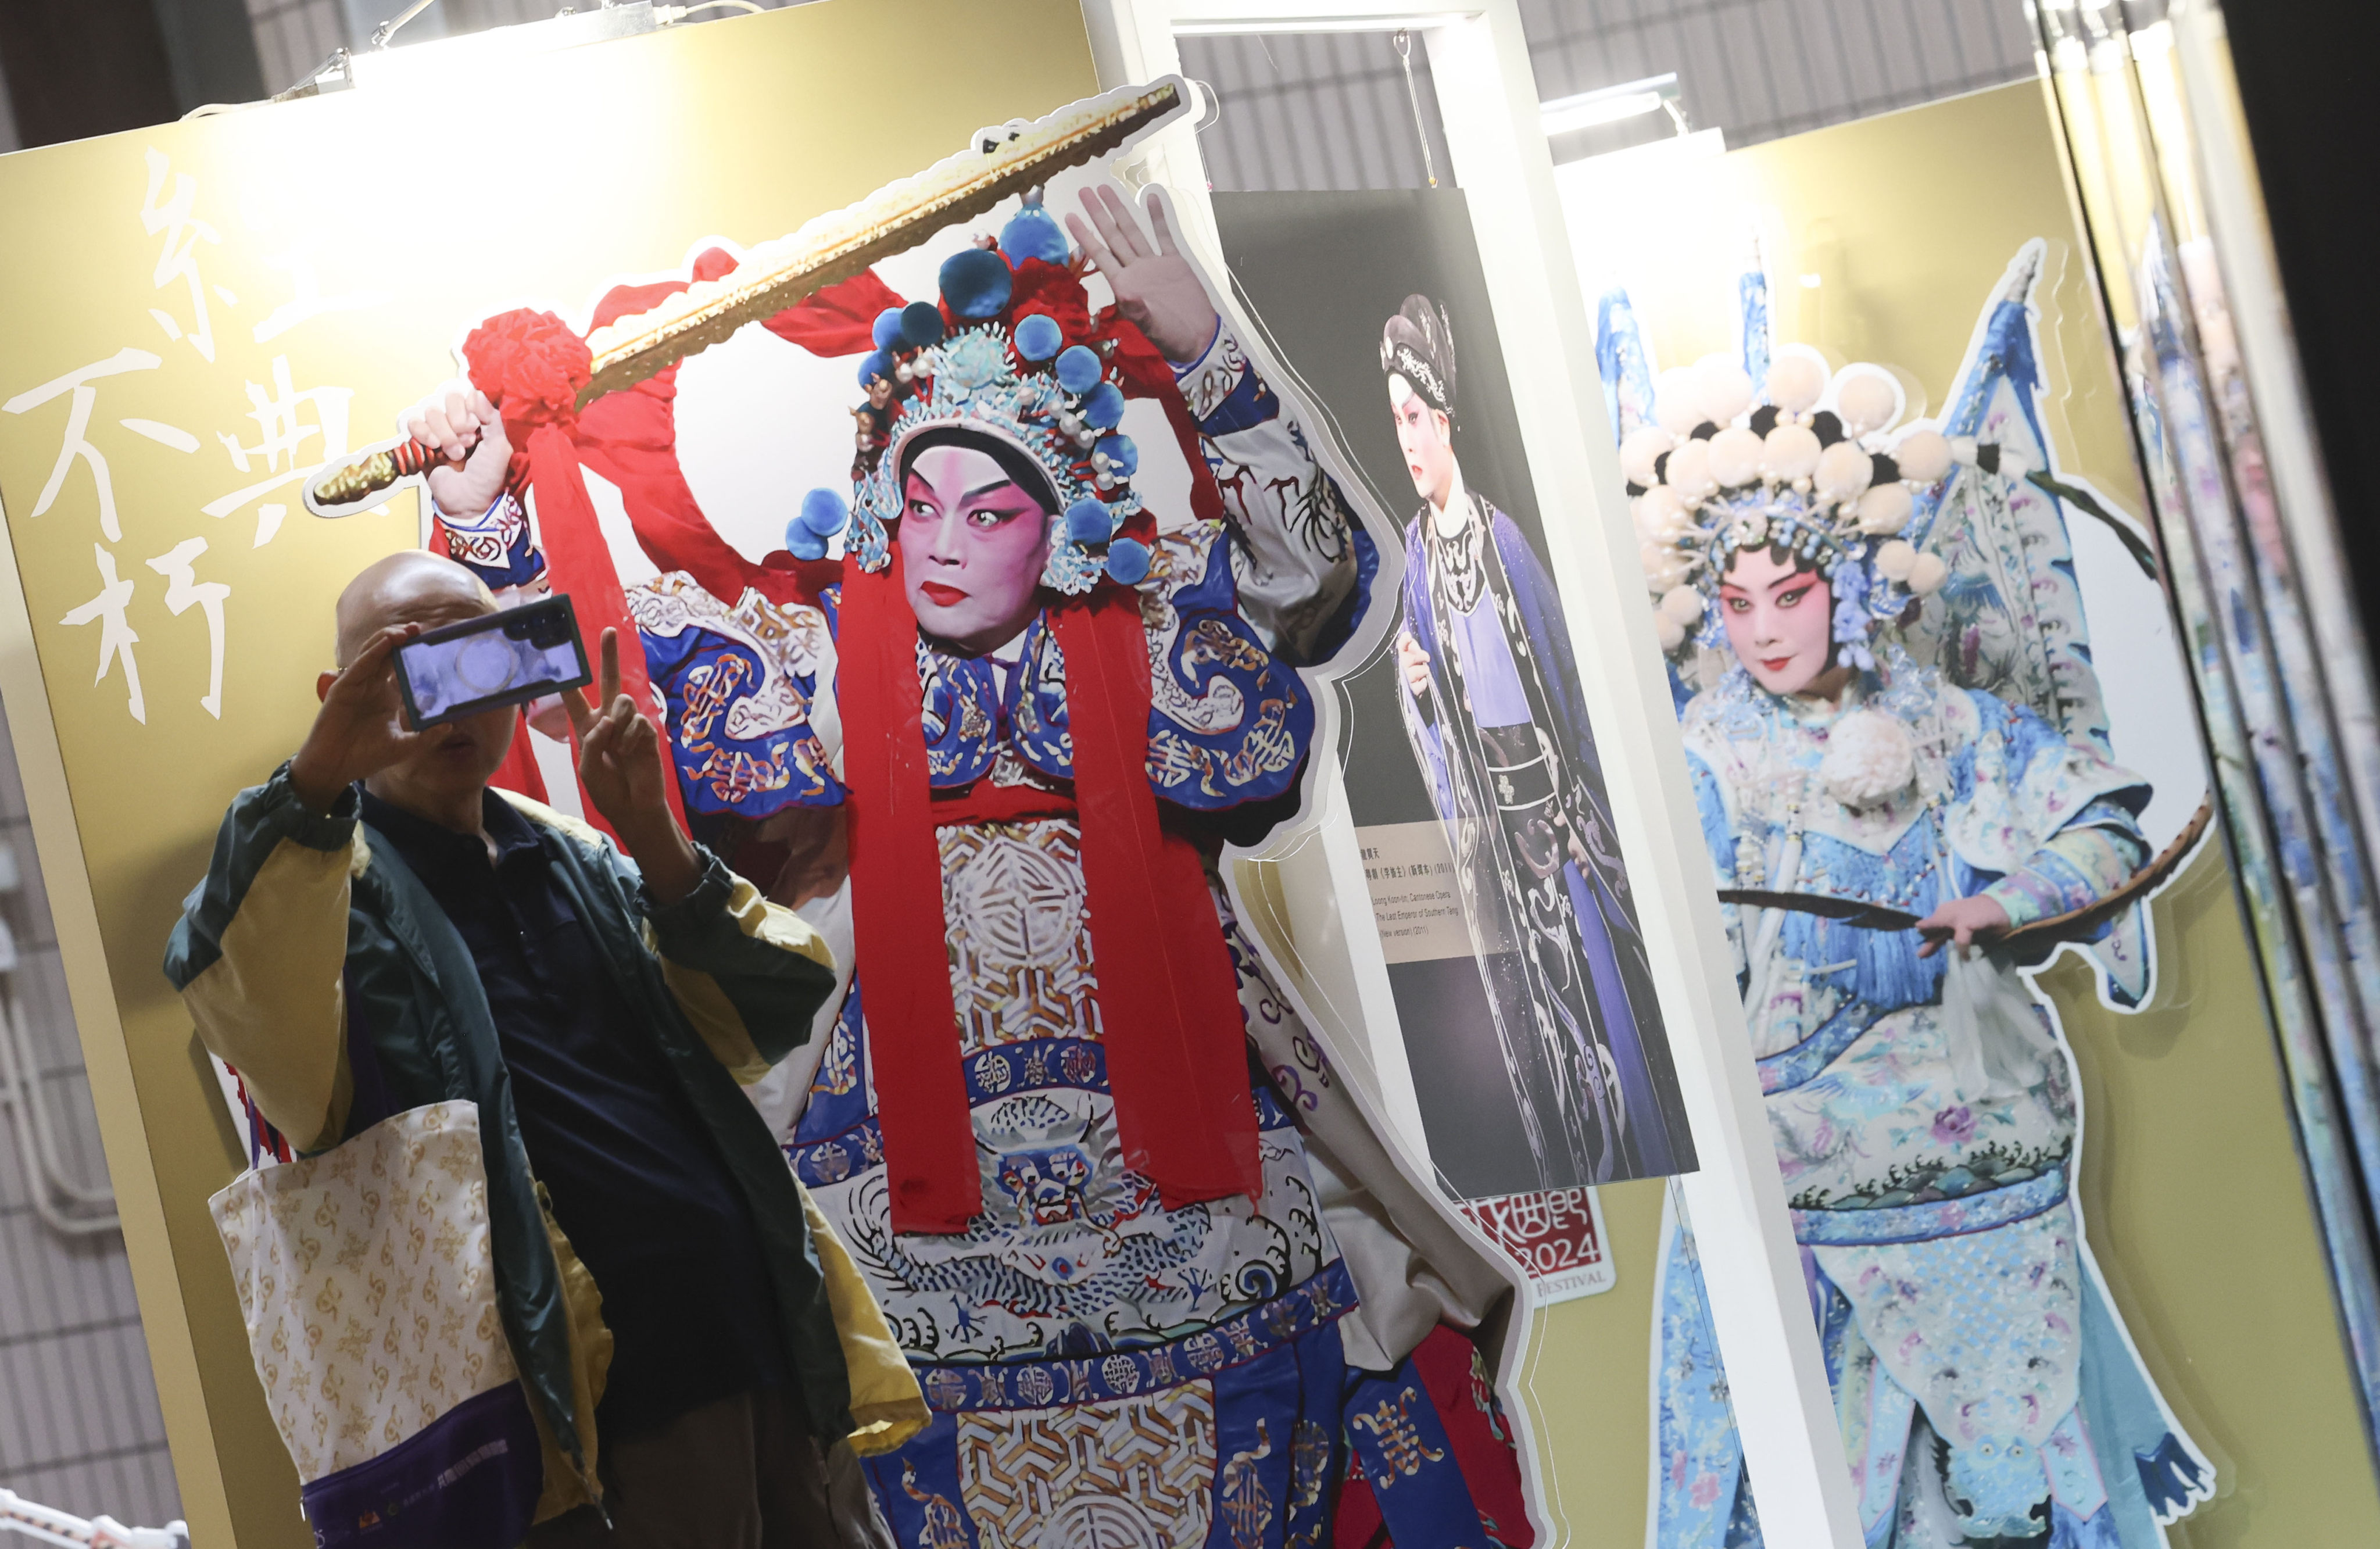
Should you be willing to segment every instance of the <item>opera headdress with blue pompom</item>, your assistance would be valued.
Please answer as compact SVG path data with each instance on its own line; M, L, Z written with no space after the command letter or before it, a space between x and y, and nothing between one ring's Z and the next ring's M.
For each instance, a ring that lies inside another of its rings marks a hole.
M904 450L920 433L959 429L992 437L1021 451L1046 475L1054 498L1050 557L1040 581L1062 594L1087 594L1105 574L1129 585L1147 573L1147 551L1127 541L1119 553L1119 530L1143 508L1131 482L1139 457L1131 437L1119 432L1125 404L1111 336L1097 336L1063 233L1035 190L1002 229L997 245L968 248L944 261L938 274L940 303L921 301L888 311L877 321L870 365L896 379L905 392L881 451L863 458L852 506L847 554L871 573L889 563L890 531L905 506L900 483Z

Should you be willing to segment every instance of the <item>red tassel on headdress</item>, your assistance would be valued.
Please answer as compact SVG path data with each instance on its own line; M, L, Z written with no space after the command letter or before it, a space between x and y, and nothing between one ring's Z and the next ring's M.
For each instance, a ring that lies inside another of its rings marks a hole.
M731 605L750 587L776 604L814 601L822 578L817 567L774 567L747 560L725 542L704 516L678 464L674 414L677 369L674 366L629 390L607 394L588 406L575 433L583 460L618 488L639 545L659 570L686 572L710 594ZM825 288L763 323L771 332L829 359L863 352L870 347L869 329L877 313L902 301L871 270ZM648 310L686 285L686 281L614 288L597 307L590 327L601 328L623 316ZM735 269L732 257L714 248L697 257L692 273L697 280L713 280Z

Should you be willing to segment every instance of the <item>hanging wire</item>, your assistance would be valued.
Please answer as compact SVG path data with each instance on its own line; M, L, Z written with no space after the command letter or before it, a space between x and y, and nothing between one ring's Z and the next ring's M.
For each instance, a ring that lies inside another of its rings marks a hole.
M0 919L0 1107L9 1110L27 1189L38 1216L51 1230L72 1238L115 1231L119 1226L111 1189L103 1185L95 1188L77 1183L66 1164L59 1142L59 1123L44 1095L35 1047L28 1031L18 988L21 961L14 932ZM13 894L20 884L13 852L0 843L0 895Z
M1400 29L1392 36L1391 42L1401 60L1417 136L1420 142L1428 185L1434 189L1439 186L1428 136L1420 106L1411 60L1411 38L1409 30Z

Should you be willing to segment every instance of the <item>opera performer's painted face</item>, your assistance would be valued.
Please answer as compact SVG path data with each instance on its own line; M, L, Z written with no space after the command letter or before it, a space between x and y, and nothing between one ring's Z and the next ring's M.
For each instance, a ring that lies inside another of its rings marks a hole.
M943 443L918 451L905 474L905 509L897 530L907 598L923 630L968 653L992 651L1022 631L1040 604L1039 579L1050 552L1051 514L1038 493L1022 486L991 453L967 445Z
M1449 417L1415 392L1402 375L1392 373L1388 377L1388 389L1400 446L1418 494L1434 506L1443 506L1451 491L1455 464Z
M1803 692L1829 668L1833 644L1831 589L1822 575L1779 561L1768 548L1746 548L1737 552L1719 587L1719 603L1728 637L1737 657L1762 687L1779 695Z

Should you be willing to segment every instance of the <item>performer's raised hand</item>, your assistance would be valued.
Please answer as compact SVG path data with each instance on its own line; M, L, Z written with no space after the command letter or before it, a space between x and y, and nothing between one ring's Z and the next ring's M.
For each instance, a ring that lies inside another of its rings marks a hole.
M618 631L607 627L601 639L600 695L591 701L582 690L565 689L561 696L579 739L578 777L588 796L643 872L648 889L664 907L686 896L699 880L700 864L667 804L664 781L669 778L653 724L621 689Z
M1948 943L1963 949L1980 938L1988 938L2005 932L2012 922L2002 905L1986 896L1979 895L1946 901L1914 927L1926 938L1916 953L1919 957L1931 957Z
M1410 631L1400 631L1396 643L1397 659L1411 695L1417 701L1426 699L1431 689L1431 658Z
M290 781L299 799L312 811L327 813L346 787L401 762L420 747L425 737L407 724L392 659L394 649L422 632L419 624L400 624L382 629L340 671L322 673L317 685L322 705L308 736L290 763Z
M440 451L447 465L432 469L427 476L431 496L441 511L455 517L475 517L487 510L504 490L513 452L500 414L487 395L458 378L426 396L405 414L402 426L415 441Z
M1184 365L1197 360L1215 337L1220 320L1194 268L1181 251L1160 202L1149 206L1153 233L1144 232L1129 203L1111 187L1099 186L1086 189L1080 199L1089 221L1070 213L1065 222L1075 239L1107 279L1122 315L1137 326L1170 361Z

